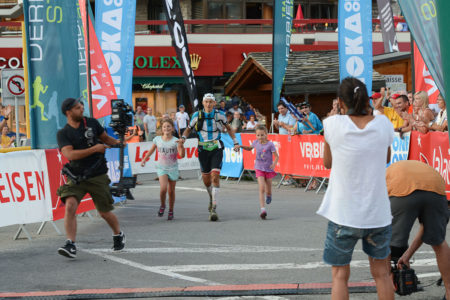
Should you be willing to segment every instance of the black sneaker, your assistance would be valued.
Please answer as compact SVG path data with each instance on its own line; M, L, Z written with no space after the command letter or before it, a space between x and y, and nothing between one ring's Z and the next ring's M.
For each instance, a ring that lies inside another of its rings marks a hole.
M121 232L121 233L117 235L113 235L113 242L114 242L113 246L113 250L115 251L119 251L123 249L126 241L125 236L123 232Z
M70 240L68 239L66 242L66 244L58 249L58 253L63 256L65 256L69 258L76 258L76 247L74 243Z

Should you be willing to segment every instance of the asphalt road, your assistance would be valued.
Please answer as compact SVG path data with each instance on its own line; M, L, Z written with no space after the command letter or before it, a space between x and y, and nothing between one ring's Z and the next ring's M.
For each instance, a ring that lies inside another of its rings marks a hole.
M39 224L26 225L33 238L32 243L24 238L12 241L18 226L0 227L0 268L2 275L0 282L0 292L17 292L125 288L153 288L251 284L324 283L331 282L330 267L321 262L327 220L315 214L323 195L290 186L274 189L273 202L268 207L268 216L266 220L259 219L259 208L256 182L246 181L238 184L234 181L222 182L218 206L219 222L208 222L207 195L194 172L182 172L184 179L177 183L175 211L175 220L167 221L167 211L163 218L156 217L159 206L159 184L152 175L139 176L142 183L132 192L136 199L116 208L115 212L118 216L127 241L125 250L119 253L113 253L111 231L104 221L93 213L93 220L86 216L77 218L79 223L77 241L78 257L73 260L57 255L57 249L66 239L58 234L48 223L40 236L36 234ZM413 267L419 276L425 291L410 295L408 299L442 299L444 289L435 285L439 275L432 249L425 244L415 256ZM367 282L372 281L368 266L367 256L362 252L360 243L353 256L351 282ZM310 295L242 296L237 295L232 297L220 297L215 299L329 299L330 295ZM376 299L376 293L351 294L351 299ZM56 225L64 232L63 221L56 221Z

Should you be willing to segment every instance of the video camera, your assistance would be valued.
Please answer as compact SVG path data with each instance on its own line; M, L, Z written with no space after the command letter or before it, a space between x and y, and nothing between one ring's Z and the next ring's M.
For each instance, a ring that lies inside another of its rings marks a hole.
M111 99L111 121L109 125L119 136L125 134L128 127L132 125L132 116L134 113L131 106L125 103L123 99Z
M132 125L132 116L134 113L131 106L126 103L123 99L111 99L111 121L109 125L116 133L119 137L120 143L118 146L120 148L119 161L120 178L119 182L115 183L111 186L111 191L112 195L117 197L126 196L127 199L134 200L134 198L130 192L130 188L134 188L136 184L136 177L123 177L124 159L124 137L128 127Z
M419 282L414 270L415 269L409 268L403 264L401 269L397 268L397 263L398 262L394 261L391 267L391 271L393 275L393 281L396 291L397 295L409 295L413 293L422 290L417 287Z

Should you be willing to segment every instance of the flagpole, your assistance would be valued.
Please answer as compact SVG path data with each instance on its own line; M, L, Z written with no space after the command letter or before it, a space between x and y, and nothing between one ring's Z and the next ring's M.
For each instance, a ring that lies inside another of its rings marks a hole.
M275 0L273 0L272 22L272 72L272 82L271 101L270 107L271 109L271 119L270 132L273 133L274 131L273 127L274 117L274 90L274 55L275 35L275 9L276 5Z
M410 39L411 57L411 64L412 82L412 88L411 90L414 96L415 90L415 71L414 54L414 40L412 34L410 33Z
M93 117L93 105L92 101L91 80L91 70L90 49L90 36L89 31L90 33L89 26L90 28L89 19L89 0L84 1L86 4L86 8L85 6L86 12L86 34L87 44L86 42L87 47L86 51L87 55L86 60L87 58L87 79L88 99L90 117Z

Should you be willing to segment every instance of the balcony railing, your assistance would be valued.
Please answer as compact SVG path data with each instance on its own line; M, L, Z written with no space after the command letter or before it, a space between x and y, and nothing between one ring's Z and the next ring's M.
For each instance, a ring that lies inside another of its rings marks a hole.
M210 34L214 33L227 34L238 33L265 34L272 33L273 19L213 19L196 19L194 20L184 20L185 27L188 34ZM331 32L336 30L338 21L337 19L304 19L302 20L293 20L293 33ZM169 34L166 20L137 20L135 34L140 35L165 35ZM21 35L20 22L0 22L0 36L11 35ZM373 27L374 31L378 31L380 21L377 19L373 19ZM394 18L394 23L399 21Z

